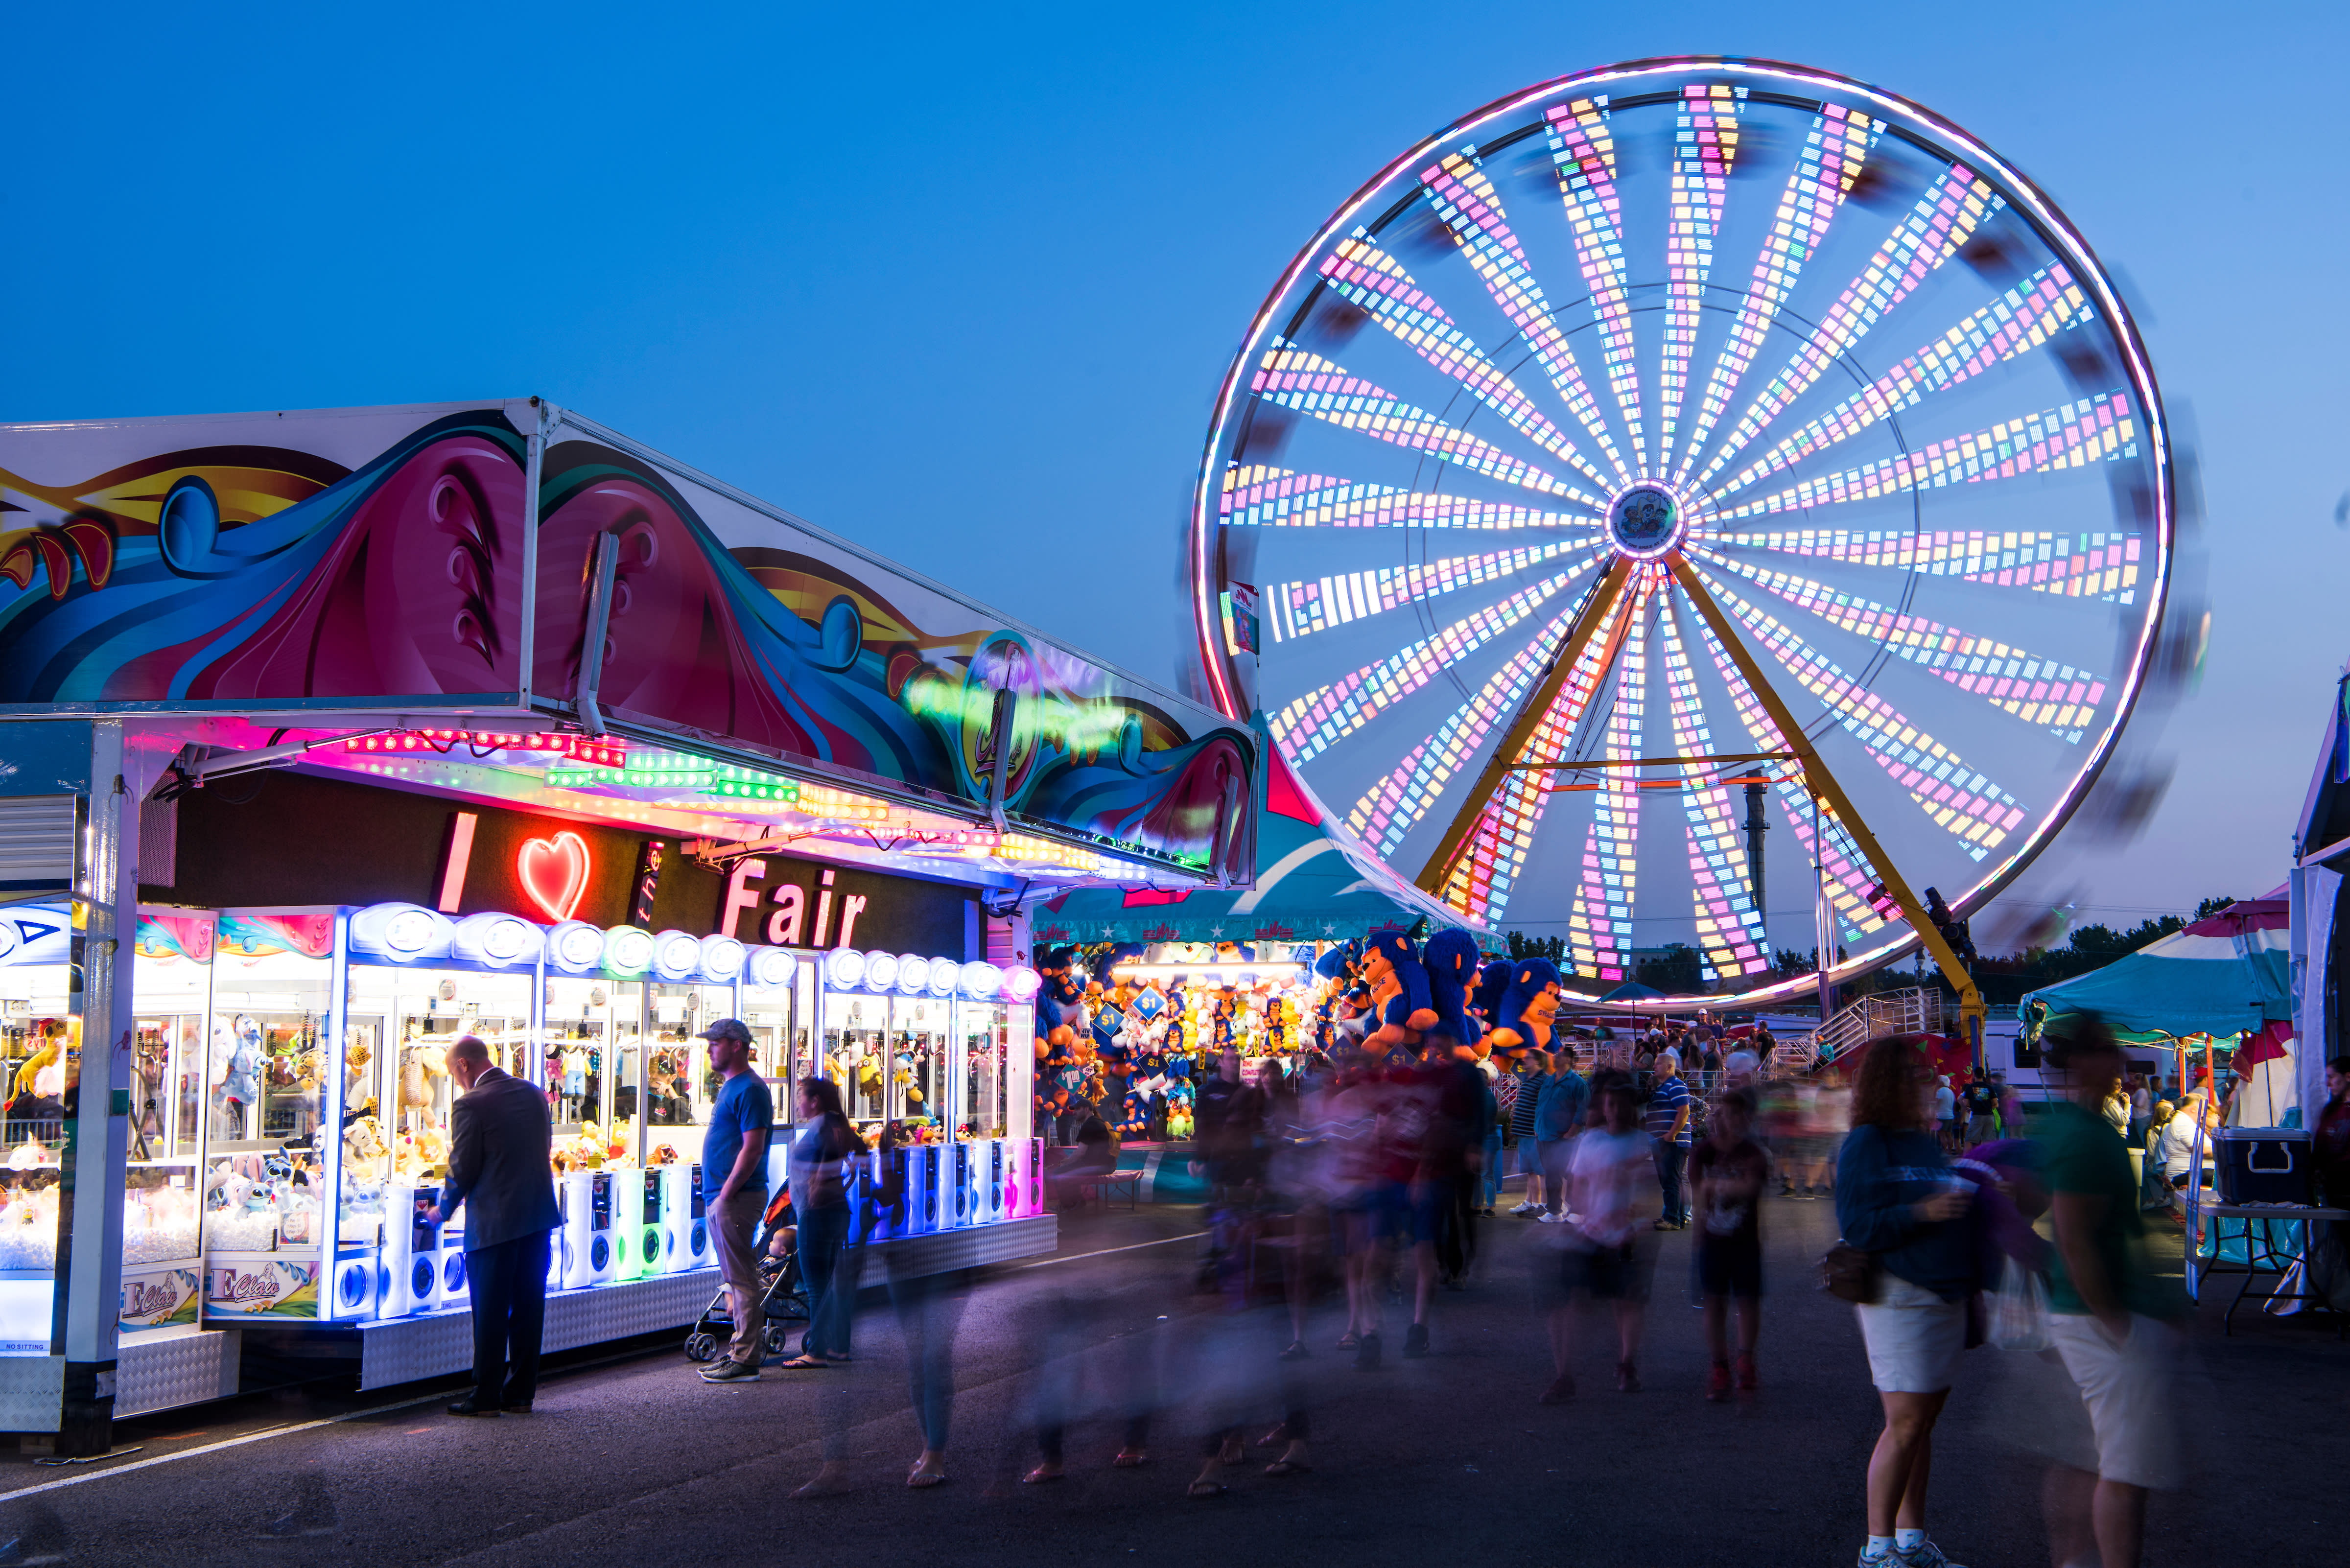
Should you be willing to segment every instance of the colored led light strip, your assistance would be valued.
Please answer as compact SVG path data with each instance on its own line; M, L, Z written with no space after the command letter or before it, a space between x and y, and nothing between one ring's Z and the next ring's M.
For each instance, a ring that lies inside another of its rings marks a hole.
M1682 402L1686 399L1700 317L1700 303L1710 278L1715 240L1723 213L1729 175L1735 158L1746 90L1717 83L1686 85L1679 111L1667 249L1668 287L1658 401L1659 467L1670 456Z
M1835 912L1848 939L1865 936L1885 926L1892 917L1892 910L1871 900L1876 880L1856 844L1825 802L1817 806L1820 830L1815 837L1813 825L1814 803L1798 772L1783 771L1774 787L1791 827L1819 870L1831 909ZM1783 736L1708 626L1700 618L1697 627L1714 667L1730 691L1736 714L1757 751L1785 752L1790 749Z
M1699 407L1690 438L1673 476L1677 487L1685 482L1700 451L1726 412L1739 383L1763 344L1767 332L1799 282L1804 265L1817 248L1883 127L1879 121L1828 103L1814 119L1802 153L1779 202L1774 223L1756 261L1750 285Z
M1430 637L1415 641L1395 654L1298 698L1268 721L1273 734L1293 763L1302 765L1339 739L1361 728L1389 705L1422 687L1439 670L1455 663L1520 622L1566 585L1573 574L1570 570L1532 586L1497 605L1482 607Z
M1955 386L1993 365L2041 347L2058 332L2095 319L2082 290L2060 264L2038 271L1905 358L1896 368L1784 439L1714 493L1725 496L1848 439L1891 414L1915 405L1928 395Z
M1448 715L1442 724L1359 799L1348 816L1349 826L1374 846L1382 858L1389 858L1433 805L1454 774L1468 765L1495 725L1515 712L1543 669L1546 667L1580 607L1583 595L1575 603L1547 624L1538 637L1484 682L1475 696Z
M1937 441L1918 450L1802 482L1773 494L1720 513L1711 524L1781 512L1800 511L1945 486L2046 472L2137 456L2136 425L2126 391L2118 390L1998 423L1978 431Z
M1930 185L1843 291L1822 322L1757 397L1711 458L1697 483L1701 490L1816 381L1828 366L1860 342L1873 326L1970 239L1982 220L2005 205L1989 185L1962 165L1953 164Z
M1512 456L1322 358L1274 339L1252 383L1259 399L1392 444L1426 452L1474 472L1546 493L1566 497L1596 509L1602 505L1596 497L1536 466Z
M1473 156L1455 152L1421 173L1423 192L1495 302L1518 329L1555 388L1615 472L1613 481L1584 462L1576 466L1597 484L1609 491L1631 477L1577 365L1565 333L1558 327L1539 283L1534 278L1496 192Z
M1567 542L1479 556L1454 556L1415 566L1337 574L1313 581L1275 583L1268 593L1266 620L1275 642L1292 640L1409 605L1427 601L1472 586L1499 581L1573 551L1579 557L1588 556L1593 546Z
M1234 464L1224 476L1219 520L1228 525L1278 527L1449 528L1501 531L1544 527L1597 528L1597 512L1563 513L1463 496L1416 491L1253 464Z
M1741 826L1725 785L1706 779L1703 769L1684 769L1682 795L1694 922L1706 981L1767 972L1772 964L1767 932L1745 876ZM1662 618L1668 700L1677 755L1703 757L1716 754L1672 598L1667 596Z
M1489 921L1500 918L1528 857L1547 803L1547 773L1522 767L1506 774L1485 806L1466 850L1449 871L1444 898L1453 907ZM1637 615L1649 586L1644 573L1611 607L1592 638L1577 654L1576 662L1514 762L1538 761L1563 756L1612 661L1619 623L1627 613Z
M1937 823L1958 837L1970 857L1980 859L2022 821L2025 814L2012 795L1857 682L1790 628L1730 589L1726 583L1698 567L1699 576L1722 606L1757 638L1764 649L1835 713L1839 722Z
M1637 462L1646 448L1621 226L1620 204L1615 183L1615 148L1608 124L1606 97L1552 107L1546 113L1550 146L1577 259L1601 336L1603 363Z
M1578 973L1617 982L1628 977L1633 944L1632 912L1637 895L1638 840L1640 791L1635 769L1610 768L1595 796L1595 816L1586 834L1580 877L1570 911L1566 946ZM1605 755L1609 761L1638 757L1645 716L1647 616L1643 615L1648 585L1644 575L1639 605L1635 605L1617 665L1615 703L1609 714Z
M1569 464L1578 464L1575 444L1543 414L1527 397L1416 283L1400 263L1371 243L1362 230L1355 237L1340 242L1335 253L1323 259L1320 269L1334 292L1369 313L1380 325L1433 365L1459 381L1534 442Z
M2107 684L2096 675L1859 597L1841 593L1815 580L1764 568L1702 550L1694 553L1712 564L1748 578L1765 590L1846 631L1863 637L2031 723L2046 726L2062 740L2077 744L2105 695Z
M1720 535L1711 541L1720 546L1766 550L2081 597L2111 598L2128 605L2137 578L2141 543L2137 535L2117 533L2058 534L2028 532L1947 531L1863 533L1809 530Z

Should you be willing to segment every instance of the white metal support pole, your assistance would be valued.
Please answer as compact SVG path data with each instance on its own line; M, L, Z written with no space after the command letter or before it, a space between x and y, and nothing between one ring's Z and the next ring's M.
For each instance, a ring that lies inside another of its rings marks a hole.
M87 913L77 942L83 1022L79 1075L62 1159L52 1351L65 1358L56 1453L64 1458L99 1456L110 1450L120 1320L124 1190L132 1076L134 950L137 932L139 796L126 785L122 721L94 722L85 856L78 895Z
M1818 793L1814 790L1810 792L1814 863L1815 982L1822 1028L1825 1027L1831 1013L1833 988L1827 977L1834 961L1829 899L1825 890L1824 847Z

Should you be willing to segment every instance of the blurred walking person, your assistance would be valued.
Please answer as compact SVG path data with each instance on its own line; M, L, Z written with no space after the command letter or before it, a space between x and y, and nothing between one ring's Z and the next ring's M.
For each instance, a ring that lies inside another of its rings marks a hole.
M1755 1358L1762 1290L1762 1251L1760 1229L1761 1204L1769 1171L1768 1158L1750 1136L1757 1107L1752 1094L1744 1087L1730 1089L1710 1114L1707 1139L1697 1146L1690 1164L1700 1224L1696 1258L1711 1362L1706 1398L1725 1400L1733 1389L1751 1392L1760 1386ZM1728 1349L1727 1320L1733 1297L1738 1310L1738 1349L1734 1370Z
M1868 1044L1854 1087L1851 1132L1845 1141L1836 1170L1836 1213L1845 1243L1873 1257L1877 1276L1876 1300L1855 1307L1886 1421L1866 1471L1867 1536L1859 1563L1908 1568L1948 1568L1948 1560L1929 1538L1925 1521L1933 1428L1945 1404L1966 1334L1966 1299L1977 1287L1973 1243L1966 1220L1972 1185L1949 1170L1935 1115L1937 1078L1914 1036L1888 1036Z
M2097 1016L2084 1013L2065 1021L2066 1033L2052 1032L2044 1060L2064 1080L2066 1098L2051 1106L2043 1126L2043 1176L2052 1199L2057 1257L2051 1275L2049 1335L2086 1406L2095 1438L2096 1471L2059 1464L2051 1472L2044 1495L2058 1568L2097 1562L2104 1568L2136 1568L2142 1559L2147 1492L2177 1488L2184 1479L2182 1435L2176 1415L2176 1386L2185 1344L2176 1325L2183 1304L2150 1263L2125 1138L2109 1112L2126 1064L2121 1047Z
M1543 1404L1565 1403L1576 1395L1573 1368L1577 1306L1606 1303L1612 1313L1617 1338L1617 1387L1627 1394L1640 1390L1638 1359L1653 1264L1653 1243L1643 1238L1638 1222L1648 1180L1656 1168L1650 1139L1639 1125L1641 1098L1631 1078L1613 1072L1601 1074L1595 1090L1602 1120L1575 1139L1563 1208L1575 1216L1558 1233L1556 1271L1544 1282L1555 1376L1541 1397Z
M1542 1217L1544 1223L1565 1223L1568 1211L1566 1198L1574 1140L1583 1130L1590 1107L1590 1085L1576 1069L1578 1053L1573 1044L1564 1044L1551 1055L1551 1070L1544 1078L1535 1123L1536 1146L1547 1189L1558 1196L1555 1211Z

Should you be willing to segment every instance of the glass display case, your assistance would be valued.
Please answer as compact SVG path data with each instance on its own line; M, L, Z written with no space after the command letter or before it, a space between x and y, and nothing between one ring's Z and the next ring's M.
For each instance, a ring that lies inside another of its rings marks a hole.
M825 1020L822 1068L840 1086L844 1110L860 1135L871 1138L888 1120L889 1023L891 998L858 992L827 992L824 1001Z
M132 1082L126 1087L132 1112L123 1182L121 1328L128 1333L196 1321L200 1300L202 1200L197 1181L203 1168L213 929L208 914L144 910L132 950L133 1027ZM79 1079L82 997L73 984L75 921L65 907L17 906L0 912L0 1040L5 1048L6 1147L0 1175L0 1355L49 1354L61 1205L60 1177L66 1105Z
M998 1138L1009 1136L1010 1089L1010 1008L999 1002L965 1001L958 1004L962 1060L962 1096L957 1110L957 1136L965 1138Z
M768 1085L779 1124L795 1120L795 1080L816 1071L809 1039L816 967L785 949L755 949L745 964L739 992L740 1014L752 1036L754 1068Z

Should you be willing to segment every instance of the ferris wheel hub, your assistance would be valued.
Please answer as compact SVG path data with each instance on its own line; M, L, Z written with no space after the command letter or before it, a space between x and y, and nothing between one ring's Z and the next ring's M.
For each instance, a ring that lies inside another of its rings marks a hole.
M1685 531L1686 516L1684 505L1672 488L1659 481L1646 478L1625 488L1613 498L1607 508L1606 529L1609 542L1619 555L1644 561L1660 558L1679 543Z

